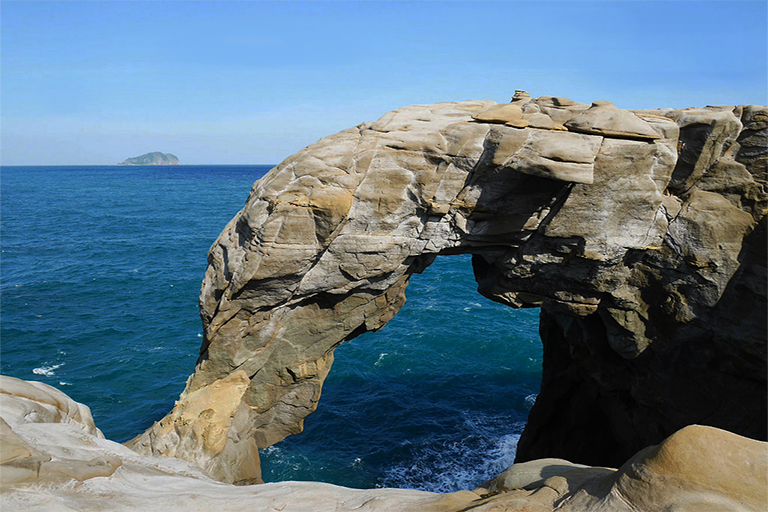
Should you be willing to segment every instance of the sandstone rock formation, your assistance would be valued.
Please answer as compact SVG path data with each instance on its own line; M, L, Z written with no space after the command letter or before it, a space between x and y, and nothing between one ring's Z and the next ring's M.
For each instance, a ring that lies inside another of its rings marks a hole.
M518 447L518 461L555 457L591 465L618 466L636 452L693 423L711 425L759 440L766 437L766 177L768 108L759 106L723 107L629 112L602 100L587 106L559 96L534 98L519 92L508 105L477 101L406 107L324 139L291 156L255 184L244 208L226 227L212 247L199 301L205 334L198 364L173 412L128 444L141 453L178 456L199 465L209 474L228 482L259 482L257 451L301 431L304 418L315 409L336 347L362 333L382 328L403 305L408 281L440 255L471 253L479 293L513 307L540 307L544 355L542 388ZM196 404L214 394L222 408Z
M103 440L103 434L95 426L88 407L74 401L61 391L42 383L21 381L10 377L0 376L0 484L11 484L44 480L48 482L66 481L73 478L80 480L97 476L107 476L113 473L117 466L114 459L98 456L77 460L67 457L56 457L36 447L36 442L24 440L29 437L36 440L45 439L50 432L50 424L64 424L72 427L70 431Z
M468 510L515 510L546 511L555 510L565 512L602 511L625 512L670 510L707 511L764 510L768 503L768 455L766 444L710 427L687 426L659 444L640 451L617 470L577 465L564 460L546 459L514 465L497 477L474 491L488 501L481 504L475 502Z
M544 512L580 512L587 510L622 512L673 510L763 511L768 505L768 443L752 440L710 427L692 426L684 428L659 445L642 450L619 469L589 467L558 459L545 459L514 465L476 490L442 494L396 489L353 490L321 483L294 482L238 487L210 480L192 464L175 458L143 456L102 437L87 414L87 408L46 384L0 377L2 428L0 436L0 509L10 512L128 511L132 512L166 510L230 511L279 510L286 512L405 511L439 512L521 510Z
M332 511L373 510L364 503L385 501L390 510L415 510L425 503L440 502L442 496L424 492L392 489L360 491L319 483L290 482L252 487L237 487L212 480L192 464L175 458L142 456L120 444L107 440L94 425L87 407L72 400L62 392L43 383L22 381L0 375L0 508L5 512L105 511L209 510L250 511L259 510Z

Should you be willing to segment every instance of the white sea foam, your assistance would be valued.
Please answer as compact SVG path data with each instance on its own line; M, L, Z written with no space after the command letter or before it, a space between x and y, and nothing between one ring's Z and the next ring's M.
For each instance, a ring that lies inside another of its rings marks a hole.
M282 452L282 450L278 447L274 445L273 445L262 450L263 453L272 455L273 454L277 456L279 456Z
M55 373L54 371L64 364L57 364L51 365L47 362L40 367L32 369L32 373L38 375L42 375L46 377L52 377Z
M489 453L488 468L492 474L499 473L513 464L516 454L516 449L520 438L520 434L509 434L501 437L494 448Z
M434 492L452 492L460 490L470 490L499 474L514 463L517 446L524 424L519 422L509 425L504 429L512 427L513 432L502 434L497 425L498 418L484 414L463 414L464 437L430 441L414 448L412 459L389 467L380 481L382 487L408 488Z
M532 394L527 396L524 400L526 407L530 410L533 406L535 402L538 395L536 394Z
M432 492L454 492L460 490L470 490L499 474L514 463L519 434L508 434L493 440L482 453L476 453L472 456L468 456L472 448L461 442L449 443L438 450L429 450L420 458L408 463L391 467L386 473L381 483L382 487L410 488Z

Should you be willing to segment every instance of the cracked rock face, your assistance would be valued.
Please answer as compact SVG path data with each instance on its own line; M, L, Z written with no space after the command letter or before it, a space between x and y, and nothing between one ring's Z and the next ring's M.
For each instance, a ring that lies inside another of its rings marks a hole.
M187 458L221 481L259 482L258 451L302 430L303 419L315 409L336 347L364 332L381 329L402 307L410 275L423 271L437 256L471 252L479 293L512 307L540 307L544 356L542 388L518 447L518 461L552 457L593 465L618 466L637 451L692 423L712 425L760 440L766 437L766 164L768 108L755 106L629 112L603 101L587 105L556 97L533 98L519 92L508 105L477 101L405 107L317 142L285 160L255 184L243 210L227 225L212 248L199 300L205 335L198 364L173 412L128 444L139 452Z

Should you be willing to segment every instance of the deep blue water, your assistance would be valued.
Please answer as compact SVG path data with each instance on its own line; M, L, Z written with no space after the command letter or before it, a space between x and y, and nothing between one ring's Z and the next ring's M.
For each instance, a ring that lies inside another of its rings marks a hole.
M0 371L6 375L49 383L91 407L96 424L108 438L121 442L135 436L169 411L194 368L202 333L196 302L205 268L207 251L223 227L244 204L253 182L269 170L269 166L186 166L152 167L93 166L89 167L1 167L0 176ZM473 487L512 464L516 443L540 383L541 349L538 333L538 311L509 309L478 296L468 256L441 257L421 275L413 276L402 311L379 333L369 333L339 347L317 411L306 419L305 432L261 452L265 480L315 480L355 487L391 486L446 491Z

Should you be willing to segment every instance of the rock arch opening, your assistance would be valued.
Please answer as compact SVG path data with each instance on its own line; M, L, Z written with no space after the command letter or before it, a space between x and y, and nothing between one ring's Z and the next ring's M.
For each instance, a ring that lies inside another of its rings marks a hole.
M538 309L514 309L489 301L478 294L469 255L439 257L422 274L413 276L406 291L407 301L395 317L377 333L367 333L335 349L335 362L323 386L323 394L317 410L305 422L305 431L261 452L264 481L312 479L356 488L397 487L448 492L475 486L497 474L513 463L516 445L540 385L542 348L538 332Z

